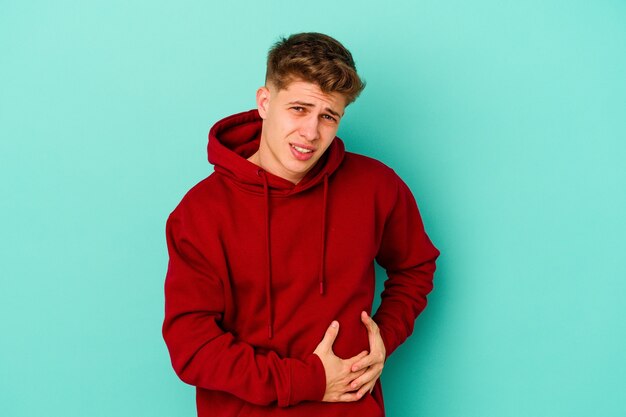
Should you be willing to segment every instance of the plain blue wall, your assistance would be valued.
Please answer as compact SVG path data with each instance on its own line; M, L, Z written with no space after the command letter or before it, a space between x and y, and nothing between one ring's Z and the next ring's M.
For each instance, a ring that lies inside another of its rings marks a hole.
M188 188L212 172L205 155L206 135L211 124L223 116L254 107L254 90L263 83L265 53L278 36L300 31L321 31L337 37L351 49L368 87L348 112L339 132L349 150L373 156L394 167L414 191L432 239L442 251L434 292L412 338L389 359L383 378L389 415L441 417L587 416L622 417L626 414L625 236L626 232L626 4L622 1L403 1L232 2L96 1L3 1L0 7L0 246L0 414L4 416L195 416L193 389L175 378L160 333L163 304L162 286L167 260L164 238L164 220Z

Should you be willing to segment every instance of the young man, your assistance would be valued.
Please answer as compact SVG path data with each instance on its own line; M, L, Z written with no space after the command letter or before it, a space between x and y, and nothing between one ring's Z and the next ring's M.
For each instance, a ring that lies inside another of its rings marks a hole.
M268 56L266 84L256 92L257 109L228 117L215 124L209 133L208 155L216 171L189 191L168 219L166 234L170 258L165 285L166 302L163 335L171 355L173 367L182 380L197 387L198 416L384 416L380 377L386 358L411 334L415 318L425 307L439 253L427 236L410 189L392 170L374 159L344 151L343 142L335 136L346 107L358 96L364 86L358 76L350 52L334 39L318 33L295 34L275 44ZM377 313L370 317L375 288L375 260L386 270L388 276Z

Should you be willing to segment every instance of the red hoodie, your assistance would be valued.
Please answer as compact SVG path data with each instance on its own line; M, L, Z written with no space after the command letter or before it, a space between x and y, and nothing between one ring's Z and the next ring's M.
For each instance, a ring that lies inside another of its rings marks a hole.
M297 185L263 170L246 159L258 150L262 123L256 109L225 118L214 125L209 134L208 156L216 171L190 190L168 219L166 233L170 259L165 284L165 318L162 331L176 372L183 381L197 387L198 416L353 416L364 417L385 415L380 381L372 393L353 403L321 403L325 389L325 374L321 361L313 352L333 319L341 324L332 350L343 359L369 349L367 330L360 320L360 311L371 312L375 288L375 260L388 274L380 306L373 318L379 326L388 357L411 333L416 316L426 307L426 296L431 290L436 257L440 254L427 237L412 192L390 168L371 158L346 152L342 141L336 137L324 155Z

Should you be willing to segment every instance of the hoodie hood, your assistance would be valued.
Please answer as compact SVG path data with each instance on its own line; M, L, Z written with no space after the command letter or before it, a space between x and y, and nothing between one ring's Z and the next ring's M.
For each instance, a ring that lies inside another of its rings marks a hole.
M268 338L273 338L273 313L274 315L272 288L271 247L271 196L291 196L323 183L323 208L320 234L321 236L319 254L319 293L324 295L325 287L324 267L326 246L326 222L328 203L329 178L338 168L343 160L345 153L343 142L336 136L326 151L309 172L296 184L268 172L248 160L259 148L262 128L262 120L257 110L232 115L216 123L209 132L208 153L208 161L215 166L215 171L232 179L246 190L263 195L265 212L266 290Z
M227 117L216 123L209 132L208 151L208 161L215 166L215 171L227 176L237 182L247 190L260 193L264 192L264 180L260 174L264 171L270 195L287 195L300 192L322 183L325 177L331 176L339 167L344 158L345 148L341 140L336 136L324 154L302 180L296 184L268 172L248 160L259 148L262 126L262 120L257 110L255 109Z

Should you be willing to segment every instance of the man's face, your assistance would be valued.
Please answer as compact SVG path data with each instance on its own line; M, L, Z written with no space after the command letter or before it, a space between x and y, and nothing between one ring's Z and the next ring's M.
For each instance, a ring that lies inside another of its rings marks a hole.
M263 124L260 148L253 161L273 174L297 184L315 164L330 145L335 136L345 109L345 98L339 93L323 93L317 84L303 81L293 81L284 89L278 90L271 83L266 87L261 87L257 92L257 105Z

